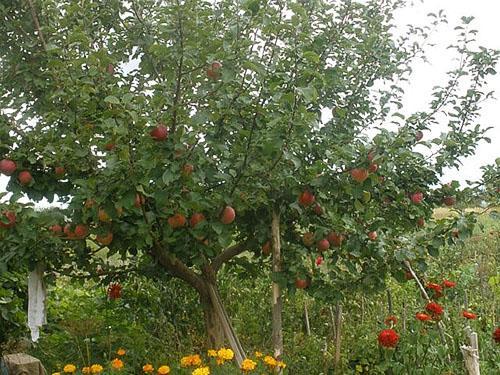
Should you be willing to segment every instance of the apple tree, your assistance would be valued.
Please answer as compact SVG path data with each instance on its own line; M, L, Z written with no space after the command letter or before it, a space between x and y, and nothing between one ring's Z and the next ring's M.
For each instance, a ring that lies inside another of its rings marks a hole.
M413 61L420 58L431 27L440 27L443 15L431 15L430 27L411 27L399 37L394 34L393 12L404 3L396 0L380 2L261 0L228 1L170 0L94 1L16 0L0 6L0 171L8 177L8 202L2 203L0 271L17 269L41 262L59 273L109 274L124 277L135 267L150 267L185 281L198 292L207 327L207 338L211 346L219 346L230 333L217 289L217 273L225 264L261 263L271 248L271 217L279 218L279 235L284 262L272 278L283 286L307 288L318 298L333 299L355 288L368 289L383 285L387 273L400 274L402 260L422 258L429 252L437 251L451 228L435 227L436 232L416 235L438 204L454 204L456 185L436 187L445 168L458 166L458 158L472 154L486 131L477 124L480 103L491 95L483 88L499 56L496 51L476 47L466 18L453 47L461 59L442 85L435 86L428 108L413 114L403 112L403 97ZM23 197L61 203L49 211L41 211L19 201ZM119 256L125 261L122 272L113 268L104 258ZM443 131L440 137L428 138L438 125ZM322 256L319 269L313 263L320 252Z

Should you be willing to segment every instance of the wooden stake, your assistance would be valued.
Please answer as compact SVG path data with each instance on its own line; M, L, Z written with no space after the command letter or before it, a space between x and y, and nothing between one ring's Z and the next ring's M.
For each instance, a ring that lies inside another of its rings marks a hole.
M339 303L337 303L336 310L336 329L335 344L334 367L336 373L340 373L340 369L341 365L340 360L341 353L342 321L342 305Z
M272 286L272 339L274 351L274 355L276 359L281 360L283 353L283 340L282 317L283 302L281 295L281 288L279 284L273 281ZM272 214L271 231L273 255L272 264L272 269L273 273L280 273L282 270L281 245L280 236L280 213L275 209L273 209ZM283 373L281 367L278 372L279 374Z
M470 327L466 327L465 331L469 339L470 346L462 345L460 348L464 358L465 366L467 370L469 375L480 375L480 366L479 357L478 340L477 333L472 331Z
M311 335L310 323L309 318L307 305L307 301L304 301L304 317L306 334L309 336Z

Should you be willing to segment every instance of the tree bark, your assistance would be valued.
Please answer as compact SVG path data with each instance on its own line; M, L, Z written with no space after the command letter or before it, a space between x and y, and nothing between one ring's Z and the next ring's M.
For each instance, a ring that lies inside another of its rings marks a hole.
M200 297L201 301L201 305L203 310L206 333L206 340L207 348L212 349L216 349L220 348L224 346L224 342L225 336L223 327L222 322L218 315L216 310L209 298L205 297Z
M341 350L342 328L342 305L339 303L337 303L336 310L335 323L336 327L335 344L334 365L335 373L341 374L341 366Z
M282 312L283 304L281 294L281 289L278 283L273 281L272 286L272 339L275 359L276 358L280 360L283 354L283 340L282 317ZM272 238L273 257L272 262L272 269L273 273L280 273L282 270L281 247L280 236L280 213L275 209L273 209L272 216L271 230ZM278 373L281 373L281 368Z

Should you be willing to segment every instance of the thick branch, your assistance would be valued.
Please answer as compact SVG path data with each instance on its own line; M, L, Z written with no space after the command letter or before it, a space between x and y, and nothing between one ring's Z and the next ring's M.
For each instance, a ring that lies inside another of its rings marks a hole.
M41 29L37 14L33 3L32 0L28 0L29 5L34 24L41 42L44 50L46 51L47 50L47 46L42 32Z
M234 257L240 254L246 250L248 245L250 241L249 240L245 240L226 249L213 260L212 265L214 272L216 272L220 269L222 265L230 260Z

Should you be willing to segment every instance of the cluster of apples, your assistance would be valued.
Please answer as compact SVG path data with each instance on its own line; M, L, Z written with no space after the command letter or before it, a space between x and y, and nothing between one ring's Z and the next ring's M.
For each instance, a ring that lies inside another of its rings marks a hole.
M172 229L177 229L185 227L187 223L187 219L184 215L180 213L176 213L168 218L167 221L169 225ZM221 213L219 217L220 222L226 225L231 224L235 220L236 214L235 210L230 206L225 206ZM198 224L206 220L206 218L203 213L197 212L191 215L189 220L189 224L191 228L195 228Z
M8 159L2 159L0 162L0 173L1 173L7 176L11 176L15 173L17 169L17 165L15 161ZM29 170L23 170L18 173L17 178L19 182L23 186L27 186L32 182L33 178Z

